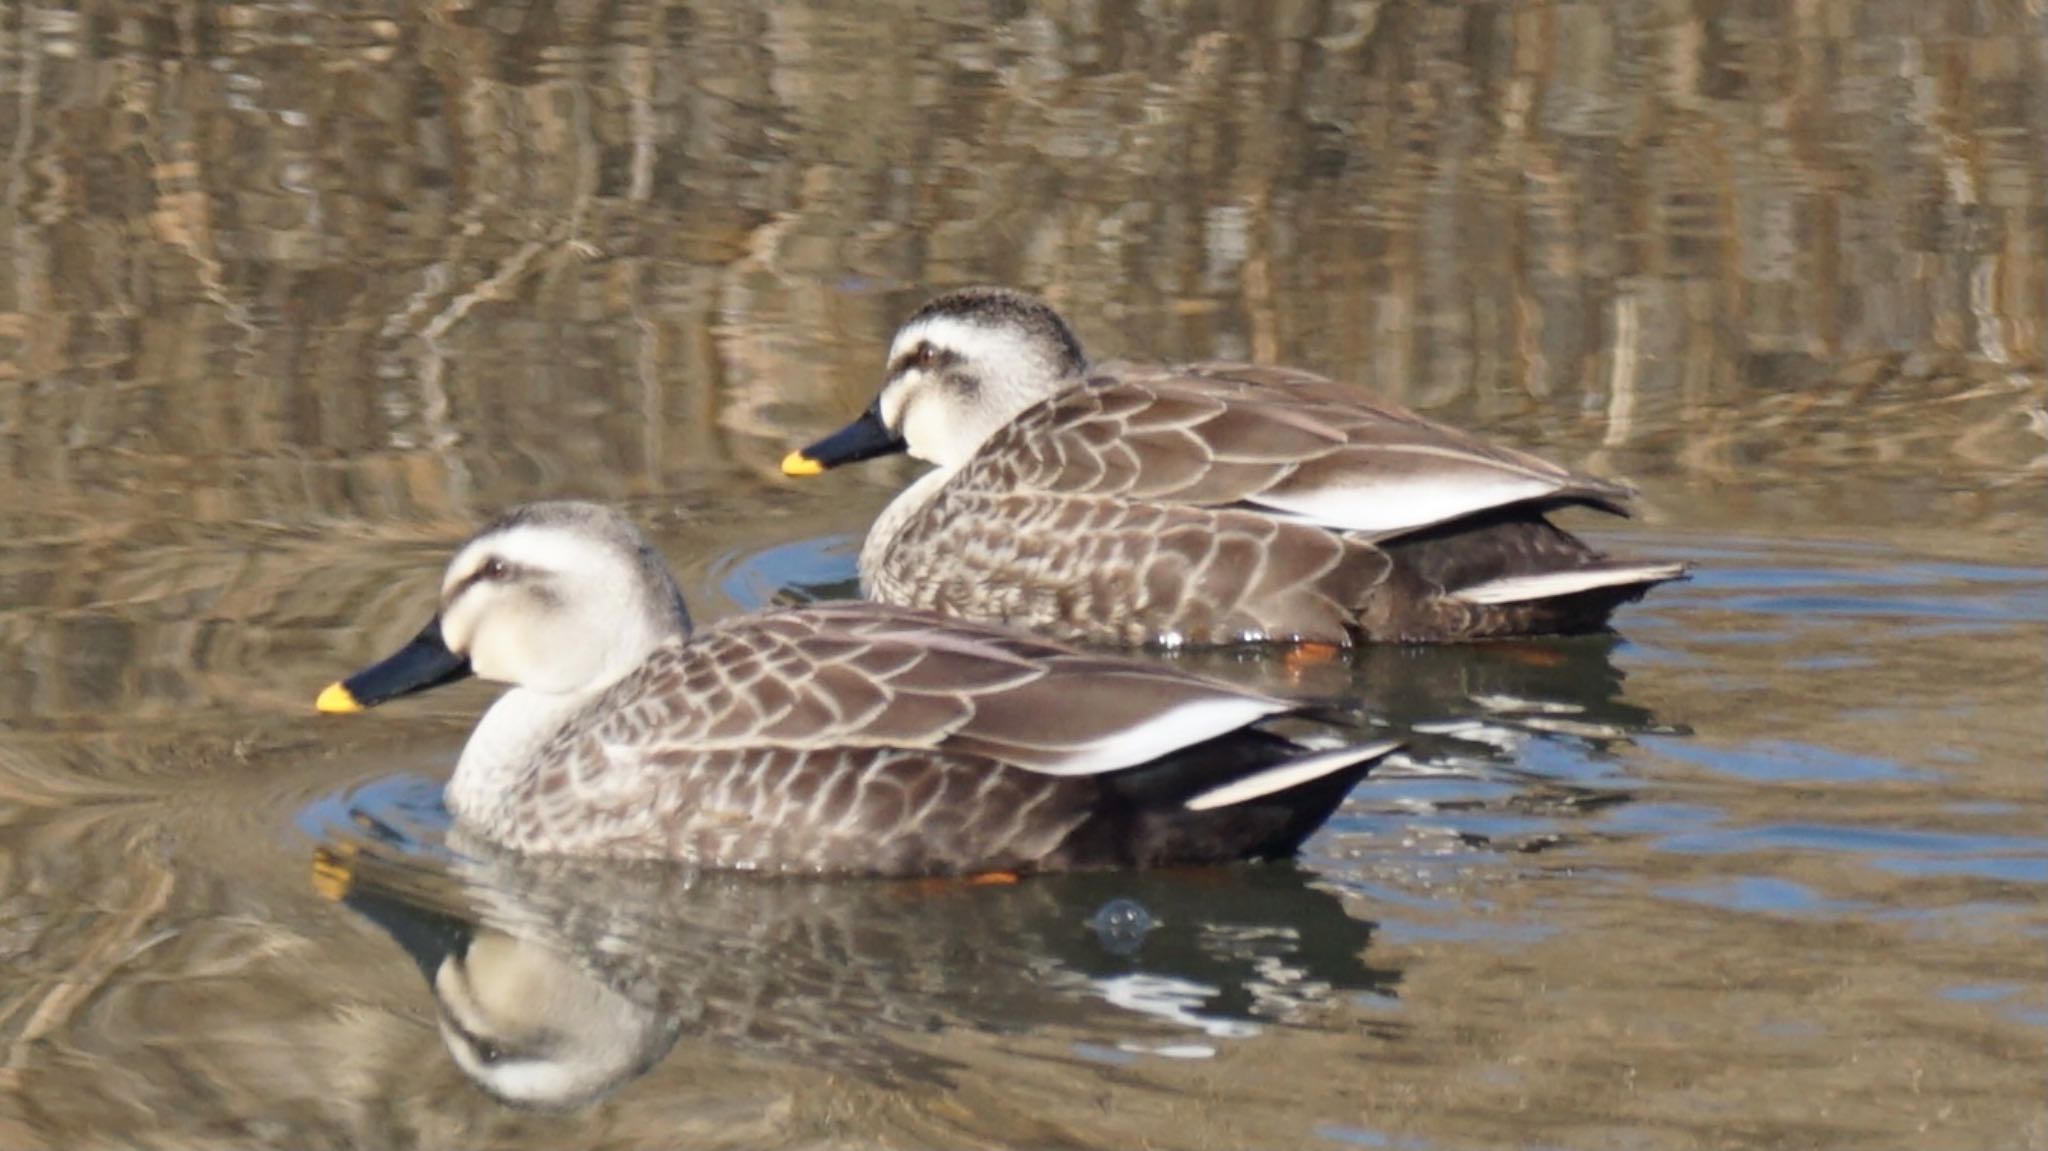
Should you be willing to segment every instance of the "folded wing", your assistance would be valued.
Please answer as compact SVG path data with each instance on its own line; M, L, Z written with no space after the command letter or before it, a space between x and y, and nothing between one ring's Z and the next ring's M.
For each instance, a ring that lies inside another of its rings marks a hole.
M1136 766L1291 709L1286 702L1165 668L1048 643L1009 631L871 603L845 603L755 616L705 630L692 642L663 651L614 690L637 702L612 711L590 736L597 744L637 748L644 754L764 748L803 750L870 747L925 748L984 755L1047 775L1088 775Z
M1155 368L1125 366L1033 408L998 433L953 483L1011 490L1086 493L1209 507L1252 506L1288 518L1381 540L1503 507L1527 503L1584 503L1624 515L1629 489L1488 443L1305 372L1256 365L1194 364Z

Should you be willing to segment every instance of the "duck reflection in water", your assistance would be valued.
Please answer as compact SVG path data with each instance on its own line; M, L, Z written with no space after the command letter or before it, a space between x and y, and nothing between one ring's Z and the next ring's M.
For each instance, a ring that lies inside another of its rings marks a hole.
M1058 1027L1076 1035L1077 1048L1128 1059L1151 1049L1186 1054L1216 1040L1323 1017L1358 992L1390 994L1396 975L1363 961L1373 931L1291 864L1237 869L1041 876L1002 886L943 879L849 884L514 856L465 840L447 860L392 849L398 839L359 811L353 821L373 837L335 837L314 852L314 886L375 924L413 957L433 994L441 1037L458 1067L490 1096L523 1109L570 1110L587 1107L654 1069L680 1040L901 1084L949 1084L960 1066L945 1056L943 1033L958 1028L1008 1034Z

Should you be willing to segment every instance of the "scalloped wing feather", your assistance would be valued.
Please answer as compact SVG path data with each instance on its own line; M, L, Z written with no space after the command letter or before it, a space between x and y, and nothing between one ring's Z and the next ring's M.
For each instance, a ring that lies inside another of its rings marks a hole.
M1390 557L1365 542L1248 510L1125 501L1113 496L948 489L893 540L866 574L877 598L974 617L1005 620L1062 636L1143 643L1170 636L1198 644L1241 642L1251 636L1347 643L1350 623L1392 573Z
M708 628L692 640L663 649L593 706L603 717L558 754L587 768L578 787L595 783L585 773L634 775L629 759L773 749L830 755L850 748L897 748L995 756L1017 767L1055 776L1095 774L1135 766L1292 708L1283 701L1168 669L1076 650L997 628L874 603L848 603L764 614Z
M1383 539L1502 507L1531 502L1581 502L1622 514L1631 490L1622 485L1574 473L1533 456L1493 445L1395 406L1376 402L1314 374L1259 365L1196 364L1167 367L1118 366L1029 410L990 439L949 486L964 489L1103 495L1207 507L1252 506L1323 527Z

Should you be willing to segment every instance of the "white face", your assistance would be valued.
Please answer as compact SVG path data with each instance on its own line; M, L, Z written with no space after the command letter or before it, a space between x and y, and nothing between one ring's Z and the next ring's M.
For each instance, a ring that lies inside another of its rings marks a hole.
M472 540L449 565L442 586L441 625L443 638L450 650L467 658L477 676L546 693L574 692L610 683L640 663L669 633L662 632L663 606L647 602L660 590L647 588L633 557L560 525L523 524Z
M962 464L993 433L1028 408L1073 383L1060 373L1057 349L1048 348L1024 329L942 315L914 321L899 331L889 353L890 376L879 395L879 413L885 426L903 438L911 456L944 467Z
M660 1020L545 947L487 930L474 937L465 955L444 960L433 979L442 1036L453 1059L472 1079L503 1100L523 1106L558 1108L586 1105L646 1069L667 1050L669 1037Z

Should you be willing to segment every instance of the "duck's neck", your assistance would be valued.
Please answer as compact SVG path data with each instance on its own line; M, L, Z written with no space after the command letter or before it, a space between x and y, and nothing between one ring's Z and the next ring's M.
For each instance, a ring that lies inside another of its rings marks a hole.
M858 561L863 594L873 596L875 582L882 571L889 552L899 534L914 521L958 470L958 466L936 468L920 477L902 492L877 516L863 544Z
M603 687L570 693L551 693L516 687L497 698L473 730L445 791L445 802L453 816L485 826L496 826L500 822L493 813L497 808L514 806L521 783L536 762L538 752L569 718L586 707L603 691Z
M454 816L483 826L508 827L511 809L519 803L531 775L541 763L544 746L574 717L589 708L614 685L631 674L666 643L688 639L689 622L676 595L672 613L649 612L642 618L615 625L609 651L584 686L561 693L516 685L497 698L473 730L446 788L445 803Z

